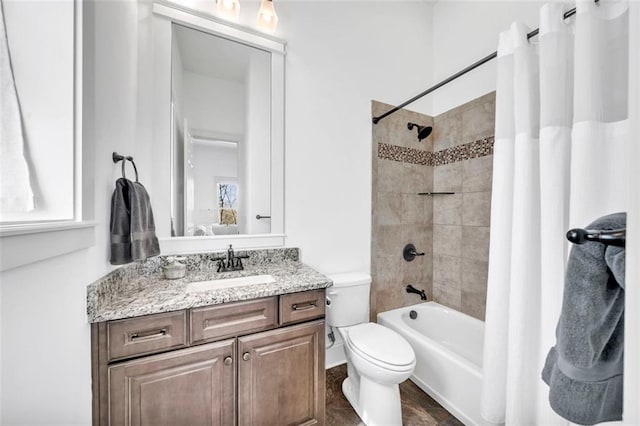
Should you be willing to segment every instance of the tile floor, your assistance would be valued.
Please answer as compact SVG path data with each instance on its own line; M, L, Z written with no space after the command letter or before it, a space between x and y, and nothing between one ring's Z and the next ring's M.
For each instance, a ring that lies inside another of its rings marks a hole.
M404 426L463 425L459 421L413 383L409 379L400 385L403 420ZM360 419L342 393L341 388L342 382L346 377L347 372L346 364L326 370L326 425L331 426L354 426L362 424Z

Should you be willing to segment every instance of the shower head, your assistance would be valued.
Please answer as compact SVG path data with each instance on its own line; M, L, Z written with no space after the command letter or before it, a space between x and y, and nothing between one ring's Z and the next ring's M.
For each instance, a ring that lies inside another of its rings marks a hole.
M432 131L432 127L430 126L423 126L413 123L409 122L407 125L407 129L411 130L415 127L417 127L418 131L418 137L419 141L420 141L426 138L430 135Z

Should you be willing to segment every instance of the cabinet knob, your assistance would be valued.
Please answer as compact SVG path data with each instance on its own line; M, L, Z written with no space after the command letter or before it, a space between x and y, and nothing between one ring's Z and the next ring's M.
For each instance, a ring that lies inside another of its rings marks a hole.
M233 363L233 358L230 356L228 356L224 358L224 364L227 365L232 365Z
M242 357L243 360L246 361L250 360L251 358L251 356L249 352L245 352Z

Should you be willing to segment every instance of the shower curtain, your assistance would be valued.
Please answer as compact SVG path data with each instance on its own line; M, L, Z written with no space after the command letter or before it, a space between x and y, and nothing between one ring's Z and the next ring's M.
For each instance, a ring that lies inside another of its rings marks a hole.
M571 227L583 227L602 215L626 210L627 175L624 147L628 137L629 23L628 3L586 0L578 0L574 24L563 19L563 5L559 3L547 4L541 8L539 37L527 41L528 28L516 23L499 37L490 254L486 316L482 402L482 417L491 422L512 425L543 424L567 424L549 406L547 385L539 378L546 355L555 342L555 329L561 308L565 266L569 247L564 235Z

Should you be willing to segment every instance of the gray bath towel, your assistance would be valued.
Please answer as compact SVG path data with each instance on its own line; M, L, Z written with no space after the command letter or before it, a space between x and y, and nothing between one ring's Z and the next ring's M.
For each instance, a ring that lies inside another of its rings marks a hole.
M110 229L111 235L111 256L110 263L119 265L145 259L160 254L159 243L155 231L155 226L149 196L143 185L138 182L133 182L125 178L119 178L116 182L116 186L112 195Z
M567 267L562 310L556 331L557 343L549 352L541 377L550 387L549 399L552 408L563 417L572 422L587 425L608 421L622 420L623 382L625 254L624 248L609 246L595 241L572 247ZM597 230L619 229L626 227L626 213L617 213L597 219L587 228Z

